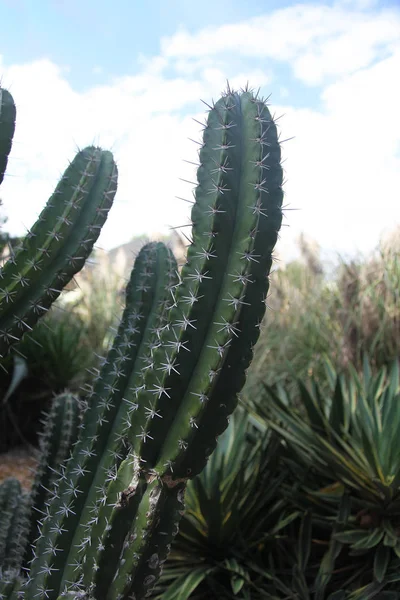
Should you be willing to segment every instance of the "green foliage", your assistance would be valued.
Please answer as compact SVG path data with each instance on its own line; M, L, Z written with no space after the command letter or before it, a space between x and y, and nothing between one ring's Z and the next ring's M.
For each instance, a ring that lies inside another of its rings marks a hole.
M0 389L4 398L0 408L0 452L21 444L29 443L37 446L37 438L42 412L48 410L54 394L58 394L67 389L77 393L83 393L92 380L100 361L98 355L104 348L90 345L94 341L93 330L99 332L106 324L106 319L101 319L98 314L98 325L96 329L81 316L57 302L52 308L40 321L30 334L14 347L14 352L3 360L4 371L0 371ZM23 376L12 389L11 383L21 368Z
M280 461L279 441L275 435L255 436L251 429L249 418L240 410L234 413L228 428L220 438L216 449L202 473L189 483L186 496L186 509L178 533L154 596L166 600L185 600L189 598L264 598L270 588L268 557L285 527L299 515L298 511L289 511L280 489L286 473Z
M382 241L377 249L369 255L350 261L340 259L338 265L333 266L322 262L319 249L300 237L301 257L276 270L273 276L273 289L268 299L268 304L271 309L266 315L244 392L250 397L258 393L258 382L262 379L268 386L280 382L294 397L297 391L293 383L296 378L305 379L312 375L318 380L324 393L330 393L324 365L327 356L339 371L346 370L351 363L361 373L363 353L368 352L374 370L391 362L400 355L400 294L399 228L387 242Z
M85 369L92 367L93 357L93 352L87 340L85 323L76 316L64 311L53 309L48 315L41 320L30 335L25 337L23 341L18 346L18 352L26 361L31 378L37 383L36 387L41 390L47 390L58 393L67 387L76 390L85 382ZM32 380L28 383L32 385Z
M300 407L296 409L282 386L265 387L266 396L251 408L261 427L270 427L281 437L285 453L284 461L291 473L291 484L283 491L294 507L312 515L311 527L312 536L308 535L307 552L309 559L301 566L297 560L298 573L304 572L302 585L307 590L313 590L314 596L304 593L301 598L323 599L328 592L341 589L352 593L349 598L380 598L383 590L392 591L398 589L400 558L400 463L398 458L397 443L400 430L400 390L399 365L396 361L390 369L382 368L376 375L372 374L370 365L365 358L362 377L352 368L350 379L336 374L330 363L326 363L327 377L331 383L331 394L326 398L314 380L308 387L299 381Z
M122 314L121 298L123 298L123 289L121 279L115 271L115 267L107 255L99 254L95 252L93 256L93 264L86 264L80 274L77 288L66 293L61 300L61 305L68 315L80 324L85 342L92 352L92 363L93 356L105 354L110 347ZM99 367L97 360L91 367Z
M139 253L126 290L126 305L114 342L87 398L78 438L68 461L62 466L39 527L23 589L25 599L91 596L99 600L139 599L147 596L156 582L179 526L187 481L202 470L237 403L237 395L243 385L264 313L272 255L282 218L282 171L276 126L264 101L248 90L238 93L228 90L210 111L199 156L198 183L192 213L192 242L180 275L173 254L161 243L149 243ZM15 600L20 593L9 587L21 584L13 578L5 591Z

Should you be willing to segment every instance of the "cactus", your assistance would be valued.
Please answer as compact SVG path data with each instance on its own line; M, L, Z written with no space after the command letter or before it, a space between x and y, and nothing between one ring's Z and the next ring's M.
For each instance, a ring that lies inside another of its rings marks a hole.
M178 528L187 481L202 470L237 403L237 395L243 385L265 309L272 255L282 218L282 172L276 126L264 101L248 90L238 93L229 90L210 110L199 155L198 181L192 213L192 242L179 279L173 254L161 243L150 243L139 252L127 289L125 310L113 345L89 395L78 438L69 461L63 467L44 516L23 591L25 599L87 596L100 600L140 599L150 594Z
M10 477L3 482L0 486L0 569L5 571L16 568L19 564L18 555L18 541L20 538L21 525L27 504L26 502L27 494L22 491L20 483L17 479Z
M156 510L169 510L169 502L164 500L165 493L158 497L157 480L150 481L147 473L138 469L139 458L131 446L131 423L139 412L137 399L141 387L135 389L135 382L142 369L148 368L163 329L167 324L171 293L178 281L176 262L171 252L162 243L152 243L145 246L138 255L126 292L126 306L116 338L91 394L82 424L82 431L69 462L50 503L50 512L55 515L44 520L41 535L36 546L30 572L34 582L32 593L40 585L62 590L68 581L82 574L88 586L92 583L94 568L99 566L97 547L104 546L104 568L96 570L100 578L106 578L118 555L118 545L124 542L136 513L141 522L151 506ZM50 546L65 549L54 557L55 572L46 570L49 555L43 554ZM150 419L160 417L153 411L154 402L147 402L144 408ZM84 573L79 573L79 559L86 550ZM97 542L88 544L88 534ZM140 526L145 529L147 522L146 517ZM32 587L28 584L26 592L28 596ZM114 523L114 529L107 528L109 523ZM98 591L94 596L101 598Z
M10 151L11 151L12 141L15 129L16 109L14 101L10 93L0 87L0 185L4 178Z
M56 483L58 469L63 465L70 455L71 449L77 438L80 412L77 399L68 391L55 397L50 410L43 422L44 427L41 436L41 449L39 462L34 481L30 492L23 491L18 480L14 478L8 478L0 486L0 569L5 572L17 572L23 565L27 565L32 558L32 544L37 536L38 525L41 519L46 513L49 498Z
M57 482L57 474L60 468L69 457L72 446L77 441L80 411L77 398L68 391L55 397L53 401L49 412L44 419L40 442L40 458L30 495L30 510L31 518L28 524L29 529L27 541L23 535L20 544L20 553L25 552L24 564L27 565L32 558L32 546L37 536L37 523L46 512L46 507L50 496Z
M23 241L0 271L0 359L7 353L11 345L19 341L25 332L30 331L39 318L46 312L65 286L83 266L93 247L107 216L115 195L117 184L117 170L111 153L91 146L79 152L67 169L38 219ZM15 108L11 95L1 89L0 138L0 176L10 150L15 116Z

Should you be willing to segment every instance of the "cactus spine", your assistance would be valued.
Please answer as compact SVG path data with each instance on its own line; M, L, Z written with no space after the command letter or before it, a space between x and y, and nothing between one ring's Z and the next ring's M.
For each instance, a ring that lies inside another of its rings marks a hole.
M117 169L111 153L95 147L88 147L78 153L65 172L46 206L18 249L0 270L0 358L5 355L11 345L19 341L25 332L30 331L39 318L46 312L65 286L83 266L93 247L107 216L115 195L117 184ZM0 101L5 98L4 120L0 122L0 168L5 167L13 133L12 123L15 117L15 106L9 93L2 89Z
M182 512L186 481L197 474L204 466L237 403L237 395L243 385L264 313L272 255L282 218L282 172L276 126L264 101L248 90L238 93L229 90L210 110L199 155L198 182L192 214L193 240L179 280L174 256L161 244L148 244L138 255L127 290L126 308L112 348L95 383L71 458L62 470L41 525L24 590L24 599L71 597L82 594L100 600L140 599L149 595L167 555Z

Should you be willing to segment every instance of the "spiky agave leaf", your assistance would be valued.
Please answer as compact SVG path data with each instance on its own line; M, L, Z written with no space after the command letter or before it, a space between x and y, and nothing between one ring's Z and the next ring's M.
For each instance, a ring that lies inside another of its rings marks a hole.
M264 435L253 441L249 441L249 420L243 412L233 414L228 428L220 438L217 447L202 473L189 482L186 497L186 509L178 533L154 596L166 600L185 600L190 597L196 598L245 597L250 593L252 598L263 597L270 585L267 573L263 576L261 571L268 569L268 556L285 527L298 516L299 512L287 510L287 504L280 492L280 487L286 475L280 464L278 443L275 435Z
M54 306L47 315L41 319L32 332L21 341L15 349L27 362L30 376L38 380L41 389L48 389L57 393L67 388L76 391L88 378L85 369L91 367L93 363L93 348L90 347L86 332L86 324L83 319L68 310L58 309Z
M267 397L256 406L256 413L280 435L288 449L286 461L300 484L298 502L304 507L308 506L314 512L314 520L325 525L325 532L332 532L326 539L329 549L316 576L315 586L322 591L331 587L327 574L340 573L339 566L352 561L352 570L342 572L343 582L353 590L362 585L380 585L379 590L386 589L386 573L395 568L400 559L400 464L398 460L397 441L400 434L400 392L399 363L395 362L390 369L382 368L374 376L366 359L363 374L359 377L354 370L350 378L337 376L334 390L330 398L323 397L315 380L307 387L299 381L299 387L303 410L294 409L283 390L266 387ZM332 511L336 505L336 520Z

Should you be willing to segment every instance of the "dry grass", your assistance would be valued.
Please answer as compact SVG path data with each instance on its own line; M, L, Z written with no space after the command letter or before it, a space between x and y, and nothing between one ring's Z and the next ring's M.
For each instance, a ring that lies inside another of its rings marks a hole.
M357 258L350 262L340 259L333 273L328 274L326 267L321 263L319 248L302 237L299 242L301 258L278 269L272 278L271 294L267 302L271 308L266 315L245 390L247 394L255 394L260 380L272 385L279 381L291 387L294 377L305 377L313 374L321 380L325 378L324 355L328 356L338 370L344 370L351 363L360 369L364 353L368 354L374 368L386 364L400 355L400 227L386 242L382 242L371 255Z

